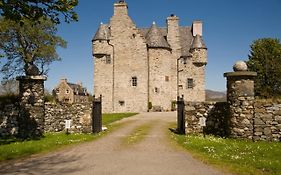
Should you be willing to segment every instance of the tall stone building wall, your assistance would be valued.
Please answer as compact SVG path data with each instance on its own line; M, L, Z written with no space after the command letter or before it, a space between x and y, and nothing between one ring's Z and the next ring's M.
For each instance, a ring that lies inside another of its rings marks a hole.
M97 96L101 95L102 93L103 97L102 104L104 112L113 111L113 54L113 46L109 45L107 40L103 40L99 41L94 41L93 44L93 52L97 54L94 55L95 62L94 63L94 74L95 78L94 85L94 91Z
M176 100L176 93L174 85L176 85L176 78L173 74L173 67L175 67L175 61L171 58L172 54L171 54L170 50L156 48L158 49L149 49L149 75L150 82L149 87L149 102L151 102L152 106L160 106L164 109L162 110L171 110L171 102L175 100Z
M124 0L114 4L114 13L108 24L101 24L94 37L93 41L94 69L94 95L103 95L103 112L144 112L148 110L149 102L154 106L158 106L164 110L171 110L172 101L176 100L178 95L190 96L190 101L205 101L205 68L207 57L206 47L202 39L202 22L198 21L189 27L185 27L179 26L179 18L173 14L167 18L167 27L157 27L155 21L150 28L137 28L128 14L128 6ZM180 90L179 83L185 85L188 78L192 78L196 82L196 86L189 88L184 87ZM193 60L188 66L181 64L183 59ZM106 65L103 63L110 57L112 61ZM198 58L200 61L193 61Z
M179 96L183 95L185 96L185 100L190 101L197 102L201 102L205 101L205 66L203 65L194 65L194 64L191 59L186 61L188 62L185 63L179 62Z
M110 21L111 33L110 44L112 44L114 48L114 75L113 79L114 91L113 96L114 104L113 112L143 111L147 111L148 95L147 86L148 88L148 64L146 44L143 38L139 33L135 25L131 19L127 14L127 5L124 3L114 4L114 14ZM134 78L136 78L136 85L133 84Z

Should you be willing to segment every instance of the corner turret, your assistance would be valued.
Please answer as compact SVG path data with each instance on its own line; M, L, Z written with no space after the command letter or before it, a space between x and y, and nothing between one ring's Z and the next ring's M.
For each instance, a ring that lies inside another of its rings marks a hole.
M197 34L198 35L194 36L193 40L191 45L190 52L193 58L193 64L198 66L202 66L207 64L207 49L205 44L203 40L201 35Z
M191 49L191 50L194 49L206 49L206 46L202 38L198 33L194 38L192 42Z

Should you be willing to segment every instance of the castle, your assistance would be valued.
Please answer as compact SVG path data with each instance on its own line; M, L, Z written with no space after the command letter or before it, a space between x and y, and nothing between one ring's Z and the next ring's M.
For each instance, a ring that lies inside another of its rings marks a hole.
M179 18L173 14L167 18L167 27L163 28L157 26L154 21L150 28L137 28L135 24L128 15L128 4L123 0L114 4L114 13L108 24L101 24L96 32L92 41L94 62L94 94L98 95L102 94L102 106L103 112L145 112L150 108L164 111L168 111L172 109L174 101L176 101L178 96L184 95L185 100L190 101L205 101L205 67L207 63L207 49L202 38L202 21L194 21L191 26L179 26Z

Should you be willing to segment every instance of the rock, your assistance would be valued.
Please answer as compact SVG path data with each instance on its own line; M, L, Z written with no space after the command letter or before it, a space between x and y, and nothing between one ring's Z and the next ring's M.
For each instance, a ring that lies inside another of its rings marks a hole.
M267 136L271 135L271 128L268 127L264 129L264 134Z
M241 61L238 61L234 64L233 69L235 72L238 71L247 71L248 68L246 63L245 62L240 60Z
M252 123L247 119L243 119L242 124L249 125Z
M254 124L257 125L264 125L265 124L261 119L257 118L254 119Z

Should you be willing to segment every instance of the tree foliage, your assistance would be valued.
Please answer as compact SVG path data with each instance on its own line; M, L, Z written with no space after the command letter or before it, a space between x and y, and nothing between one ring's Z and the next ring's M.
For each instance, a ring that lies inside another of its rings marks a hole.
M0 0L0 15L8 19L19 22L19 21L23 22L22 20L26 18L31 20L32 21L38 21L42 16L45 20L47 18L52 20L56 24L60 23L60 15L62 15L63 16L65 21L68 22L73 21L77 21L78 17L74 10L74 7L78 5L78 0Z
M40 74L45 74L50 63L56 60L61 60L56 51L56 47L66 47L66 42L60 37L56 35L57 30L56 26L52 21L48 20L38 20L41 22L34 24L32 21L25 19L23 25L13 21L0 18L0 55L2 55L1 61L2 65L1 72L4 73L6 79L10 78L16 75L22 74L24 71L27 75L26 65L30 64L35 65L39 68Z
M10 96L18 94L19 86L18 80L17 82L15 79L11 79L11 80L2 81L0 85L0 96L3 95Z
M266 38L262 38L264 39L259 39L253 42L250 47L251 47L249 58L248 64L249 70L254 71L258 73L255 84L255 91L256 95L265 98L280 97L281 95L281 45L279 39Z

